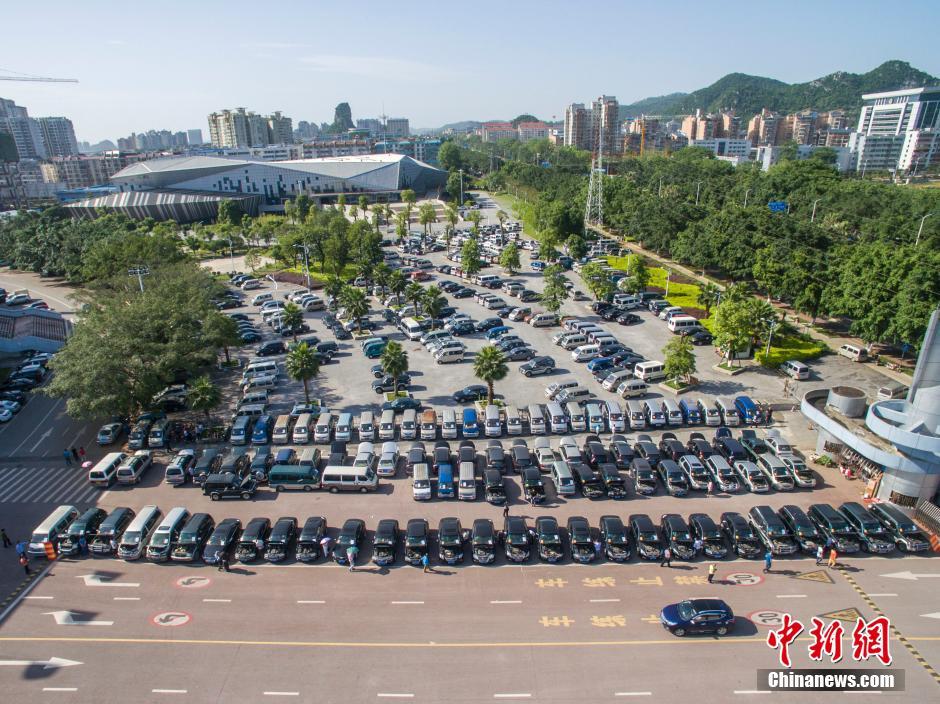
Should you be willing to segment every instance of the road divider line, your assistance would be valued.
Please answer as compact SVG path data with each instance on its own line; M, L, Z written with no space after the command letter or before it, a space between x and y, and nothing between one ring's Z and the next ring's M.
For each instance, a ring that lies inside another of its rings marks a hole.
M233 600L229 599L209 598L205 598L201 601L208 603L229 603Z
M52 596L27 596L23 598L29 600L51 600L55 598Z
M118 601L139 601L142 599L139 597L113 597L113 600Z
M171 694L184 694L188 693L188 690L182 689L151 689L152 693Z
M391 604L396 605L422 605L426 602L422 601L391 601Z
M776 595L777 598L806 598L807 595L803 594L784 594L780 595Z
M300 604L324 604L327 603L323 600L298 600L297 603Z
M652 692L647 691L643 692L636 691L638 692L615 692L614 695L619 697L640 696L651 696Z
M266 696L299 696L299 692L274 691L266 691L262 693Z
M765 694L773 693L769 690L735 690L733 693L736 695Z
M520 604L523 602L520 600L491 600L489 604Z
M870 598L871 597L896 597L899 595L896 593L869 593Z
M415 694L411 693L377 693L377 697L382 698L413 698Z
M531 698L531 693L497 693L492 696L496 699L506 699L527 698Z
M609 603L618 602L622 601L618 598L607 598L603 599L590 599L589 602L592 603Z
M48 692L76 692L78 688L74 687L43 687L41 691Z

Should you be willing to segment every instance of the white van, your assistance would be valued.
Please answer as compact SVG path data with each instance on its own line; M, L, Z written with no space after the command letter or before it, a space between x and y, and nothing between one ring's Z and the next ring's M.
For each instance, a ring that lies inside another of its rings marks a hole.
M27 550L28 555L35 557L39 556L46 557L45 543L49 542L56 545L61 538L65 536L69 525L78 517L79 513L75 506L63 505L57 508L40 524L33 531Z
M562 408L561 404L554 402L547 404L547 410L552 433L569 433L569 428L568 417Z
M88 479L90 484L102 488L108 488L116 479L117 470L127 457L126 453L118 452L113 452L106 455L88 472Z
M290 441L291 419L290 415L286 414L282 414L277 417L272 433L272 443L276 445L285 445Z
M411 317L407 317L402 320L399 327L409 340L418 342L424 333L421 323Z
M438 350L434 356L437 364L444 364L462 362L464 358L464 347L452 347Z
M588 430L592 433L599 434L605 432L605 419L600 404L596 403L588 403L585 407L588 425Z
M556 494L561 495L573 495L576 491L576 487L572 473L567 462L563 460L556 460L552 465L550 472L551 478L555 487Z
M621 433L626 432L626 422L623 410L617 401L607 401L603 410L606 416L611 433Z
M908 387L898 382L890 382L878 388L876 396L878 400L883 401L904 398L908 395L909 391Z
M252 298L251 303L254 306L258 306L266 302L273 301L273 292L265 292L257 294Z
M329 442L334 421L334 415L328 410L323 410L320 414L316 421L314 429L314 442L324 444Z
M485 411L485 421L484 432L486 437L500 437L502 434L502 424L499 407L491 404L486 406Z
M662 401L662 408L666 417L667 424L671 426L682 426L684 422L684 418L681 410L676 402L670 398L664 398Z
M640 397L647 395L649 387L646 382L638 379L628 379L620 383L616 390L617 395L624 399Z
M379 438L382 440L395 440L395 412L392 410L384 410L380 419L379 432Z
M646 417L643 406L639 401L627 401L627 414L629 421L630 430L641 430L646 428Z
M343 412L339 414L334 433L334 439L337 441L344 441L349 442L352 438L352 427L353 423L352 418L352 414L347 412Z
M868 357L867 349L849 344L844 344L839 347L838 353L843 356L853 361L860 362L867 361Z
M591 330L587 335L589 345L590 344L595 344L601 339L613 338L614 337L612 333L604 329Z
M140 510L122 535L116 554L119 558L126 560L135 560L141 556L151 532L163 515L156 505L147 505Z
M441 432L441 437L444 439L456 439L458 435L455 410L451 409L445 409L442 411Z
M740 417L733 401L726 397L717 397L715 404L721 416L721 419L724 425L731 427L740 425Z
M529 426L530 434L537 435L545 434L547 429L544 414L541 405L537 404L532 404L527 407L527 412L529 419Z
M477 275L475 284L485 287L489 287L490 284L499 280L498 276L490 274L485 275Z
M451 339L452 337L451 333L442 329L435 330L425 333L420 339L421 344L425 346L429 351L432 346L432 343L446 339Z
M671 312L673 315L681 313L682 308L677 306L668 306L660 310L658 317L661 320L667 320L667 315L668 317Z
M648 383L658 381L665 378L664 362L655 361L647 361L636 364L634 370L634 376L639 379L648 382Z
M668 320L667 327L674 334L678 334L686 330L687 330L699 327L699 323L698 320L690 316L682 315L675 315Z
M585 409L579 406L575 403L568 403L564 405L565 412L568 417L572 432L583 432L587 431L587 418Z
M132 455L127 457L118 468L116 474L118 484L124 484L131 485L139 483L143 474L150 466L152 461L150 452L146 450L138 450Z
M475 463L471 461L465 461L459 463L458 496L458 500L467 500L471 501L476 500L477 494L477 484L475 474Z
M556 400L562 403L585 401L593 397L593 393L588 388L580 386L575 386L561 391L556 397Z
M539 327L552 326L558 324L558 316L553 313L541 313L531 316L529 324L534 327Z
M508 436L521 435L522 433L522 421L519 412L515 406L507 406L504 410L506 428L506 432Z
M614 305L620 307L637 307L641 302L638 296L632 294L622 293L618 293L614 295L613 300Z
M321 481L321 488L329 490L332 494L341 491L359 491L364 493L378 489L378 477L373 468L366 466L329 466L324 468Z
M602 388L609 391L614 391L623 382L631 378L632 378L632 372L625 370L621 370L610 373L603 379Z
M597 344L599 348L601 356L606 356L612 348L619 347L620 345L619 341L612 336L607 336L596 339L595 344Z
M699 397L696 402L702 418L706 426L713 427L720 426L722 421L720 412L715 404L709 402L703 397Z
M417 413L415 409L407 409L403 411L400 429L400 438L405 439L412 440L416 439L418 430L417 425Z
M574 349L571 354L572 360L575 362L586 362L594 359L600 356L600 349L598 345L594 344L585 344Z
M360 441L375 441L376 430L372 411L363 411L360 415L358 426L358 436Z
M277 386L277 377L272 374L264 374L262 375L253 375L244 381L241 386L243 393L255 393L259 391L269 391Z
M578 332L570 332L560 338L558 343L564 350L572 350L580 346L587 344L588 341L586 336Z
M413 472L413 499L417 501L431 500L431 485L429 469L427 463L419 463L414 465Z
M780 370L788 376L796 380L804 380L810 378L810 368L803 362L796 360L790 360L783 362L780 366Z
M252 377L272 375L277 375L279 370L277 362L273 360L259 360L250 362L243 372L242 381L246 381Z
M648 400L643 402L643 408L646 418L647 425L651 427L664 427L666 424L666 416L660 402L656 400Z
M308 413L301 413L298 417L294 426L291 439L294 444L306 444L310 439L310 427L312 420L312 415Z

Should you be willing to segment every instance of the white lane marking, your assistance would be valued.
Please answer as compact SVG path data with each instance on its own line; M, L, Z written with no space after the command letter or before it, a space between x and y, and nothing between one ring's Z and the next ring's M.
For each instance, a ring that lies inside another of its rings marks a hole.
M769 690L734 690L734 694L738 695L753 694L769 694L772 692Z
M45 439L52 435L52 429L51 427L42 434L34 445L30 448L30 452L35 452L38 447L43 443Z
M323 600L298 600L297 603L300 604L324 604L327 603Z
M79 490L84 495L89 485L87 484L88 480L87 475L83 473L82 475L73 478L73 480L58 487L55 492L49 494L49 498L55 501L77 498Z
M76 692L78 688L74 687L44 687L41 691L48 692Z
M104 492L100 493L99 498L99 502L104 502L104 501L109 494L111 490L105 490ZM93 488L97 491L100 491L95 487L91 487Z
M19 596L12 601L0 615L0 625L11 611L24 599L25 599L35 586L39 584L46 575L52 568L54 563L50 562L28 586L23 591Z
M138 601L142 598L138 597L113 597L113 600L118 601Z
M425 603L424 601L391 601L391 604L396 605L421 605Z
M607 603L618 602L622 601L618 598L608 598L604 599L590 599L589 602L592 603Z
M648 691L644 691L642 692L639 691L635 692L615 692L614 695L619 697L638 696L651 696L652 693Z
M36 481L42 480L46 476L41 469L33 472L31 476L27 476L26 481L20 484L14 489L8 492L4 497L4 501L11 503L22 501L25 496L33 493L38 489L44 488L36 485Z
M5 481L10 476L14 477L3 486L3 490L0 494L0 501L6 501L9 496L15 491L19 489L22 484L28 482L31 477L31 472L25 468L17 468L3 476Z
M299 696L299 692L274 691L266 691L262 693L266 696Z
M230 603L231 599L204 598L202 601L208 603Z
M524 698L529 698L532 696L531 693L498 693L493 695L494 698L499 699Z
M181 689L151 689L152 693L173 694L186 694L189 690Z
M32 600L50 600L55 598L52 596L26 596L25 599Z
M43 468L34 474L35 481L20 487L18 491L7 498L12 502L34 502L46 497L52 491L56 491L61 487L72 482L77 478L69 472L57 472L55 468Z
M103 499L108 492L101 493L100 489L94 486L89 485L86 490L75 496L74 503L93 503L98 499Z
M899 595L896 593L869 593L870 598L871 597L896 597Z
M881 694L884 693L880 690L860 691L856 691L848 690L844 693L855 694Z
M411 693L377 693L377 697L382 698L413 698L415 694Z
M520 600L491 600L489 604L520 604L523 602Z
M807 595L803 594L784 594L780 595L776 595L776 598L806 598Z
M74 447L78 444L80 439L86 430L82 428L68 446L70 447Z

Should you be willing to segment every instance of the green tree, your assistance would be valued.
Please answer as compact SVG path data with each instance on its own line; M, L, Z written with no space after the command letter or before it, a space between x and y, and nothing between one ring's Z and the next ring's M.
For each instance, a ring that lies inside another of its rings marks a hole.
M626 290L631 293L637 293L645 291L648 285L650 276L645 260L642 256L635 254L629 256L626 272L629 277L626 286Z
M297 332L303 323L303 312L301 308L293 303L289 302L284 305L281 315L281 320L282 324L286 329L290 330L293 340L296 341L297 337Z
M208 425L210 421L210 415L211 411L219 406L222 396L220 389L213 383L208 375L201 375L194 380L190 386L187 401L190 407L194 411L204 413Z
M409 233L410 221L410 212L407 210L401 210L396 216L396 235L400 244Z
M373 274L374 282L380 289L384 297L389 284L389 278L392 272L391 268L383 262L381 262L374 267Z
M361 320L369 313L369 304L368 299L364 291L357 287L347 285L342 288L339 297L343 305L346 315L356 322L357 331L361 333Z
M580 274L585 283L598 300L606 300L612 296L615 289L614 285L610 278L600 264L591 262L582 267Z
M541 301L548 311L558 314L564 302L568 298L569 294L564 284L566 283L560 265L549 265L544 272L544 286Z
M432 320L432 330L436 328L436 321L447 302L440 288L432 285L424 291L423 302L425 312Z
M696 371L696 362L693 346L689 336L679 335L668 342L663 349L665 373L668 379L681 379L688 384L692 376Z
M721 289L715 284L710 282L701 285L699 292L696 298L696 303L704 307L707 318L710 314L711 308L718 303L721 297Z
M429 233L430 225L438 222L436 211L433 204L429 202L423 202L419 208L419 223L423 226L426 237Z
M369 210L370 206L368 197L364 195L360 195L357 201L359 210L365 218Z
M588 249L587 244L582 236L577 234L572 234L566 239L565 243L568 255L575 260L579 260L586 256Z
M245 256L245 265L253 272L257 269L261 262L261 258L260 255L256 249L250 249Z
M500 265L509 275L513 275L521 266L518 246L512 241L501 251L499 261Z
M405 292L405 297L415 308L415 315L418 316L421 314L421 304L424 296L425 290L419 283L413 281L408 283Z
M226 224L234 226L240 225L243 217L243 212L237 203L230 199L224 199L219 202L217 214L217 222L220 224Z
M471 238L465 241L461 249L461 267L466 276L470 277L479 272L482 266L479 250L479 246L476 240Z
M454 142L449 140L442 143L438 152L438 162L442 168L448 171L456 171L463 167L462 151Z
M399 342L393 341L389 341L384 348L380 359L382 370L388 375L396 379L406 373L409 368L409 362L407 352Z
M456 171L451 171L447 179L446 186L446 190L453 202L462 205L459 201L460 197L461 180L461 175Z
M496 216L500 226L500 230L503 231L504 224L508 218L508 214L503 210L499 209L496 214Z
M350 207L349 212L353 219L353 221L358 221L359 213L358 207L355 204Z
M408 285L408 282L404 275L400 270L396 269L390 273L388 285L390 291L396 296L397 304L401 306L401 297Z
M726 296L716 310L714 324L714 343L724 354L726 361L730 362L734 360L738 352L745 349L751 342L753 330L752 321L748 308L747 300L742 300Z
M346 284L337 275L330 275L327 279L324 288L325 292L329 298L329 305L332 310L336 310L340 300L340 296Z
M337 209L344 212L347 204L347 200L344 193L340 193L337 198Z
M241 337L235 320L218 312L209 312L204 321L204 334L208 342L216 349L221 348L224 352L226 364L230 364L230 347L242 344Z
M445 240L446 246L449 252L452 236L453 238L454 231L459 220L459 215L456 208L452 204L448 204L445 209L444 217L447 224L445 228Z
M473 370L476 377L487 384L488 390L487 399L489 404L493 404L494 392L494 382L504 379L508 373L508 367L505 356L502 351L491 345L486 345L476 355L473 362Z
M309 387L309 381L317 376L320 364L319 357L315 349L311 348L306 342L302 342L288 352L285 363L286 369L290 377L303 383L305 402L310 404Z
M482 219L482 216L479 210L471 210L467 216L467 220L471 223L471 230L475 238L479 232L479 226Z

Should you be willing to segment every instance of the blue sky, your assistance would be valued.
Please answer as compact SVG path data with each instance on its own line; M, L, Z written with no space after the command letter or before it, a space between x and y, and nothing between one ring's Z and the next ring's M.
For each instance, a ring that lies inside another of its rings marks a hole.
M940 25L940 1L912 0L896 4L858 0L853 3L793 0L784 4L758 2L745 6L680 1L662 3L522 1L406 4L374 1L278 3L204 0L141 2L47 0L41 3L8 3L0 15L6 28L0 48L0 68L43 76L79 78L79 85L0 82L0 95L28 107L31 115L66 115L74 121L78 138L93 141L151 129L206 129L206 114L216 109L241 106L265 114L278 109L295 120L331 121L335 103L349 101L354 119L382 114L409 117L412 127L429 127L464 119L511 118L526 111L546 119L563 116L565 105L603 94L616 95L623 104L649 96L701 88L730 72L743 72L798 83L839 70L864 72L891 58L940 76L940 53L924 32Z

